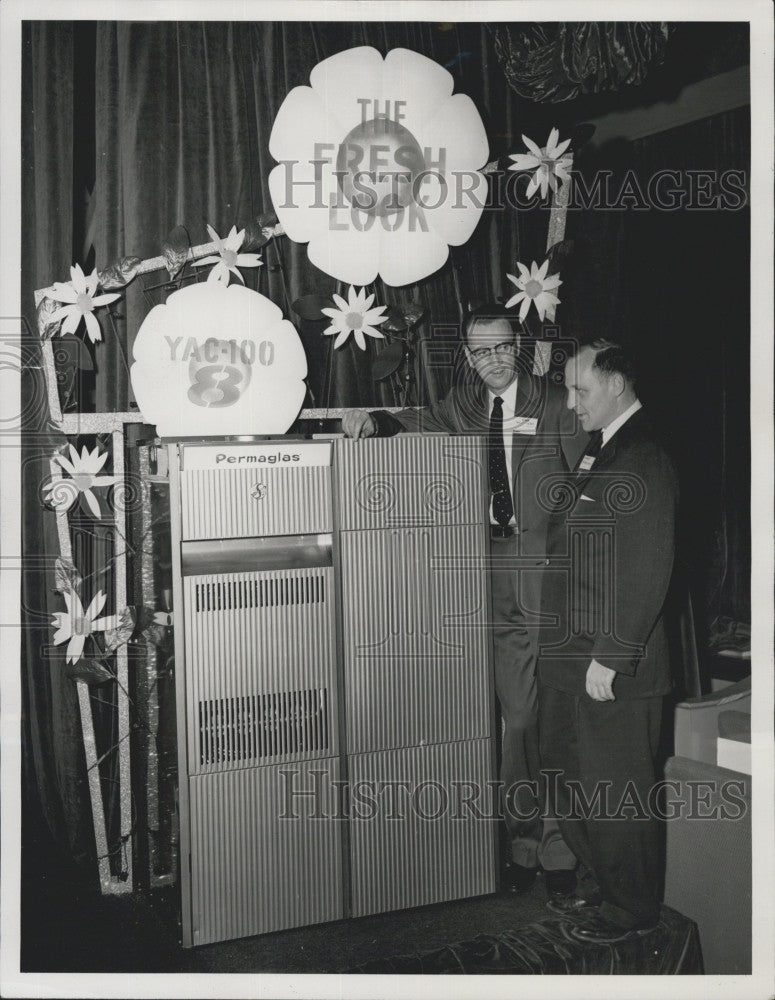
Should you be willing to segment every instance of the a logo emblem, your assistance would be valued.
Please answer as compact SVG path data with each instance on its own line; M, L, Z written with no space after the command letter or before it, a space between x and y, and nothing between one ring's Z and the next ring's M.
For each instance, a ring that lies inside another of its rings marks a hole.
M267 488L264 483L258 482L253 487L251 490L251 497L255 500L263 500L266 496L267 492Z

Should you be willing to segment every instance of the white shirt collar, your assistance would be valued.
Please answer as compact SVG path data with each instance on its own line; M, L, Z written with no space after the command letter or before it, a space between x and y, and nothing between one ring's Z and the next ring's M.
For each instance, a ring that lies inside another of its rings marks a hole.
M502 392L496 393L488 388L489 402L489 411L491 412L494 399L498 396L503 400L503 404L504 420L514 416L516 405L518 378L515 378L513 382L506 388Z
M602 446L605 446L614 435L624 424L631 417L642 408L642 404L637 398L634 403L607 426L602 430Z

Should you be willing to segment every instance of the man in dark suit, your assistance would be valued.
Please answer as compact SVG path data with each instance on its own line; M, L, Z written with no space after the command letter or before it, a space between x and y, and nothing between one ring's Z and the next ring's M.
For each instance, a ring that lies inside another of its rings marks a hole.
M538 668L542 765L554 774L552 798L565 840L580 860L580 874L576 897L550 902L550 909L577 918L571 932L582 941L613 942L654 927L659 919L657 826L651 801L663 698L671 686L663 612L673 565L677 483L674 467L660 444L636 394L633 365L619 345L598 341L582 348L566 365L567 406L575 410L591 439L586 453L565 484L556 484L557 509L551 516L548 534L549 567L543 575L542 612L554 618L554 625L541 624Z
M525 891L533 886L540 865L545 871L548 896L565 897L574 890L576 860L563 841L555 819L541 820L540 797L534 793L540 782L537 724L537 684L535 672L540 595L540 576L545 564L548 509L537 501L538 484L548 475L563 473L574 464L587 439L564 404L562 390L535 375L521 358L514 315L497 304L476 309L467 320L465 349L467 378L461 379L439 403L418 410L406 409L399 413L352 411L343 417L343 431L351 437L387 436L400 432L480 433L489 436L491 566L495 683L503 724L501 763L502 802L510 848L505 880L508 891Z

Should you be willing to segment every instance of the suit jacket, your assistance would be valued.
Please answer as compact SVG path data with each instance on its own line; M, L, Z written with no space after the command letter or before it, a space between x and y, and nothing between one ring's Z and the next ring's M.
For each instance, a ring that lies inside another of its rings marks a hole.
M534 433L514 432L512 436L512 495L519 532L517 536L524 609L537 615L540 601L540 576L536 569L545 565L548 521L552 506L544 494L544 483L573 467L588 441L588 435L578 427L575 415L565 404L565 391L543 378L520 372L518 379L515 416L535 421ZM489 431L490 405L486 386L478 376L472 373L463 383L454 387L440 402L420 409L407 409L394 414L378 411L372 413L379 436L387 436L400 432L458 433L487 435Z
M671 686L668 644L664 621L664 608L672 573L678 486L674 465L659 443L643 408L633 415L601 450L591 470L570 475L557 510L551 515L548 527L549 567L543 575L542 611L555 617L555 626L543 625L540 632L539 680L543 685L575 694L585 694L586 672L592 658L618 672L613 691L617 698L657 696L668 692Z

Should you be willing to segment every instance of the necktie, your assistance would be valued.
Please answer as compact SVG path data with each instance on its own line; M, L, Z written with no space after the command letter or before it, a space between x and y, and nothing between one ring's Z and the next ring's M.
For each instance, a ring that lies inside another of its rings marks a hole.
M489 474L493 515L498 524L504 527L511 521L514 511L507 469L503 437L503 412L502 407L503 401L501 397L495 396L493 403L489 427Z
M594 460L598 455L602 447L603 439L603 435L602 428L594 431L590 434L590 438L586 448L583 454L580 458L576 466L574 471L578 471L584 462L584 459L589 457ZM586 463L588 468L590 463Z

